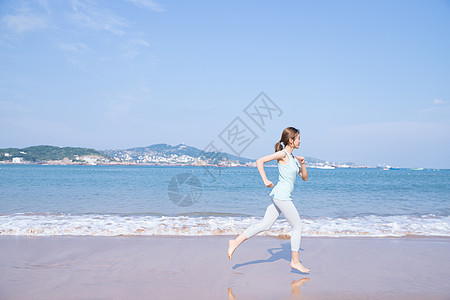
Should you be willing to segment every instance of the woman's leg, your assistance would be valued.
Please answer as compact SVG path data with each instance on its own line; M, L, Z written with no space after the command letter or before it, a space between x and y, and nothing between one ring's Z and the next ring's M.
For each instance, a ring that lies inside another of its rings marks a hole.
M250 238L259 233L270 229L280 215L280 209L273 203L267 207L263 220L260 222L251 226L244 231L245 237Z
M291 251L298 252L300 247L302 230L302 226L300 217L296 208L292 201L286 201L278 200L274 199L274 203L280 210L292 228L291 239Z
M251 226L248 228L234 240L229 240L228 256L231 261L232 255L235 250L241 243L259 233L267 230L271 228L271 227L279 216L280 212L279 208L272 203L267 208L263 220L260 222Z
M291 241L291 250L292 252L291 267L296 269L304 273L308 273L311 271L302 265L299 260L299 250L301 241L302 227L301 220L297 210L295 206L292 201L283 201L274 199L275 204L281 211L290 225L292 226Z

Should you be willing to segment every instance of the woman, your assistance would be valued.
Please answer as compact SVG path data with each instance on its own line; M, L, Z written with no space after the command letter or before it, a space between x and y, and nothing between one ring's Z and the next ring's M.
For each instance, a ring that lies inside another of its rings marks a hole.
M294 157L292 151L299 148L300 142L300 134L298 129L291 127L286 127L283 132L280 140L275 146L275 153L261 158L256 161L257 168L264 182L267 187L273 187L273 183L267 179L264 169L264 163L274 160L278 160L279 180L276 186L274 187L269 195L272 202L267 208L263 220L259 223L248 228L234 240L229 240L228 256L231 261L232 255L235 250L242 242L263 231L269 230L282 212L293 229L291 235L291 245L292 257L290 266L304 273L309 273L310 270L302 265L299 260L299 252L302 227L299 214L292 201L291 194L293 190L297 172L305 182L308 178L308 174L306 169L304 157L300 156ZM281 143L285 145L284 150ZM300 169L298 162L302 165Z

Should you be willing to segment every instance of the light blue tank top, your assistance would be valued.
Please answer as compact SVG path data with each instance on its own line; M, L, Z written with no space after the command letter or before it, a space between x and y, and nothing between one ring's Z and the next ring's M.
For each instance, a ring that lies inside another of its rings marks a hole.
M279 180L275 187L272 190L269 195L274 198L278 200L292 200L291 195L294 188L294 184L296 179L296 175L298 174L300 170L295 158L284 149L283 149L289 157L289 164L285 165L278 163L279 176Z

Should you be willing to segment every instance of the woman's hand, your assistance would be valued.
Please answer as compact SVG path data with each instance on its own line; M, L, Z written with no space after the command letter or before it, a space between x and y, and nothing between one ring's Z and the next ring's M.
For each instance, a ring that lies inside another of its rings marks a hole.
M301 156L296 156L297 159L301 164L305 164L305 158Z
M308 174L305 163L305 158L301 156L296 156L296 158L301 164L300 171L299 169L299 174L304 181L307 181L308 179Z
M274 186L272 182L269 180L265 180L264 183L266 186L267 187L273 187Z

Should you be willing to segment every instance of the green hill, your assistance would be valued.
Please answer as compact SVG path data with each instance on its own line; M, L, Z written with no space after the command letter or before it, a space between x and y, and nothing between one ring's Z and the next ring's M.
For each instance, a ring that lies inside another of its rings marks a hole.
M75 160L76 155L77 156L94 155L108 159L112 159L107 155L94 149L87 148L71 147L62 147L43 145L38 146L34 146L20 149L18 148L8 148L0 149L0 161L10 160L14 157L22 157L26 161L36 162L38 161L61 160L66 157L70 160ZM9 156L4 155L9 153Z

